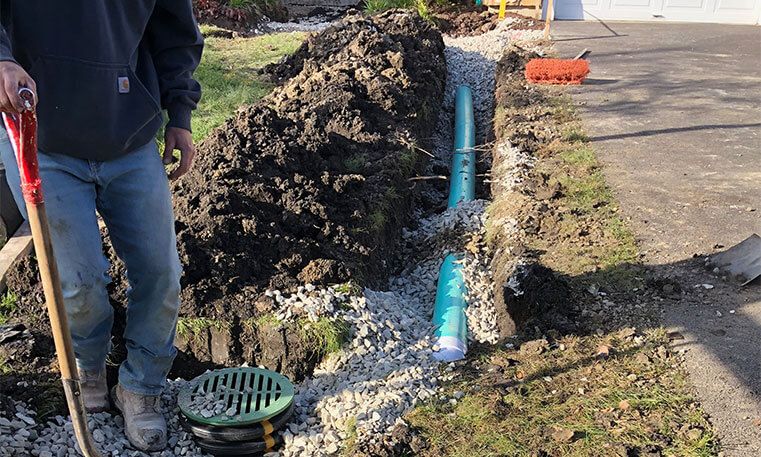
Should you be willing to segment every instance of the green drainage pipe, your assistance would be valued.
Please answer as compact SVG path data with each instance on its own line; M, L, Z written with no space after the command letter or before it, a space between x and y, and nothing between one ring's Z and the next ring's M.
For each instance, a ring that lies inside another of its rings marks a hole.
M435 334L439 350L433 353L435 359L448 362L462 359L467 351L467 319L465 314L467 289L462 272L462 254L448 254L440 268L435 304L433 322L436 327ZM475 195L475 129L473 111L472 92L469 86L460 85L457 89L455 101L455 136L448 208L456 207L458 203L473 200Z
M455 124L454 147L448 204L449 208L456 207L460 201L470 201L474 199L475 191L475 130L473 110L472 92L469 86L461 85L457 87L455 102Z

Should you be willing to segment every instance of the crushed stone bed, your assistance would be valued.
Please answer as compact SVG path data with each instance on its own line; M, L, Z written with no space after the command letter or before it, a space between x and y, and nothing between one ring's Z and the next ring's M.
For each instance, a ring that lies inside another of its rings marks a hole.
M444 131L451 136L454 114L454 99L456 86L466 84L472 88L477 144L481 144L490 132L494 111L495 71L497 62L502 56L504 50L510 42L539 39L543 34L538 30L511 30L511 24L517 19L507 17L494 29L478 36L451 37L444 35L445 53L448 70L444 104L444 108L449 114L442 119L451 126ZM448 158L449 150L437 155L443 158ZM452 140L440 146L451 147ZM442 125L437 125L440 134Z
M498 337L488 253L484 241L487 201L477 200L417 221L416 228L403 230L404 250L401 255L409 261L401 274L390 279L386 290L364 290L360 297L338 292L335 287L302 286L294 295L271 290L266 293L278 303L277 318L286 322L300 317L315 321L323 316L344 320L351 327L351 339L345 347L319 364L313 375L297 386L295 417L283 432L284 446L273 457L337 455L351 438L356 448L355 455L386 455L388 449L410 447L410 442L400 442L394 431L405 426L403 415L420 402L441 396L437 390L438 382L452 377L453 365L442 365L431 358L434 349L431 320L439 265L446 252L465 251L464 274L469 290L469 339L493 344ZM445 37L448 72L446 91L434 138L434 163L448 168L452 145L453 92L456 86L464 83L473 86L478 131L490 124L493 113L494 69L504 47L513 40L539 38L542 32L509 30L508 19L492 31L479 36L455 38ZM16 416L0 418L0 457L22 455L48 457L77 456L70 425L61 415L46 424L36 424L35 413L16 402ZM188 381L170 381L164 395L164 410L170 427L170 448L153 456L205 456L178 423L177 393ZM130 449L123 433L123 420L104 412L90 417L96 440L108 456L141 456L148 455ZM443 201L447 198L442 191L426 190ZM515 150L515 163L525 159ZM520 176L515 176L514 186L520 184Z
M264 23L262 29L270 33L287 32L319 32L330 26L332 21L327 17L320 15L307 18L302 18L296 21L283 22L271 21Z
M433 344L431 317L435 297L438 270L445 248L442 247L409 267L405 273L390 280L390 285L387 291L365 290L362 297L354 297L343 317L352 325L353 338L346 348L321 363L312 377L298 386L296 420L285 434L284 456L315 455L332 455L338 451L347 437L349 421L354 422L357 451L364 455L376 455L378 448L387 446L389 432L402 421L401 417L418 403L436 395L436 386L439 378L449 376L440 372L440 365L432 357L432 352L438 348ZM457 244L457 238L465 240L470 232L478 232L483 223L484 201L475 201L423 221L418 230L407 232L406 237L414 245L423 245L433 237L446 238Z
M21 456L58 457L71 456L80 456L74 436L71 422L62 416L57 416L45 424L37 424L35 419L36 413L25 408L21 403L17 401L15 417L8 418L0 415L0 457ZM140 457L149 455L156 457L172 457L176 456L195 457L207 456L194 443L191 436L182 429L179 423L179 408L176 402L179 391L189 383L183 380L169 381L162 397L163 411L168 423L169 445L165 451L148 454L133 449L129 444L124 433L124 424L122 416L103 413L89 415L89 426L96 444L104 456L113 457L121 456Z

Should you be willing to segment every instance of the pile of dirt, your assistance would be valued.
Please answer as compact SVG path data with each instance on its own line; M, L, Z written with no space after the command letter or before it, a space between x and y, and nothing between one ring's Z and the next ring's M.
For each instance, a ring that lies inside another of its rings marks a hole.
M293 56L269 70L288 79L258 104L242 109L199 145L195 168L173 188L179 251L184 267L181 318L192 320L195 334L177 337L181 353L172 375L191 376L215 364L262 364L299 380L310 371L323 355L303 338L296 324L282 325L268 321L253 325L258 314L271 311L272 303L263 293L268 288L291 290L302 283L331 284L352 280L363 285L380 284L392 270L386 259L394 258L402 227L409 223L414 196L407 181L427 158L416 147L428 150L447 75L441 35L434 27L413 13L390 11L376 16L352 15L309 39ZM24 373L50 374L54 359L36 261L32 256L17 263L7 283L19 299L11 320L25 323L35 339L26 346ZM125 356L121 338L126 300L124 271L105 234L105 251L111 263L109 293L116 312L114 363ZM20 378L16 375L4 378L8 386Z
M400 231L409 219L412 197L407 180L425 158L413 145L427 147L442 96L446 73L441 34L415 14L392 11L376 16L353 15L310 38L272 73L291 78L261 102L242 110L200 144L197 163L189 175L173 187L180 252L184 267L183 315L224 319L253 317L256 313L254 304L266 288L289 290L302 283L329 284L355 280L362 284L378 284L389 272L385 261L394 253Z
M497 14L488 11L486 6L477 6L469 4L452 5L436 10L432 15L434 21L442 32L453 37L474 36L488 32L495 29L500 21ZM511 21L507 28L515 30L538 30L544 28L541 21L514 13L507 12L505 17Z

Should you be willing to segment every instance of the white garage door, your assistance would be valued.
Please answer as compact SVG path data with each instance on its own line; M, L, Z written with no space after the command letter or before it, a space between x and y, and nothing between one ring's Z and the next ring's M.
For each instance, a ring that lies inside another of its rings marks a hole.
M597 19L620 20L654 20L753 24L757 24L761 15L761 0L555 0L555 19Z

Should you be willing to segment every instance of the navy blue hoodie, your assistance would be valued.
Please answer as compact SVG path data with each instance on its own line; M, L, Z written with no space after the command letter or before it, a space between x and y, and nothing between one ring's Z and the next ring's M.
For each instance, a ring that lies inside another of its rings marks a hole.
M18 62L37 83L39 102L37 109L39 123L38 142L41 151L59 153L85 159L108 160L124 155L152 141L163 122L162 109L168 110L169 125L190 130L190 116L201 96L200 86L192 75L201 58L203 40L193 13L191 0L0 0L0 60Z

